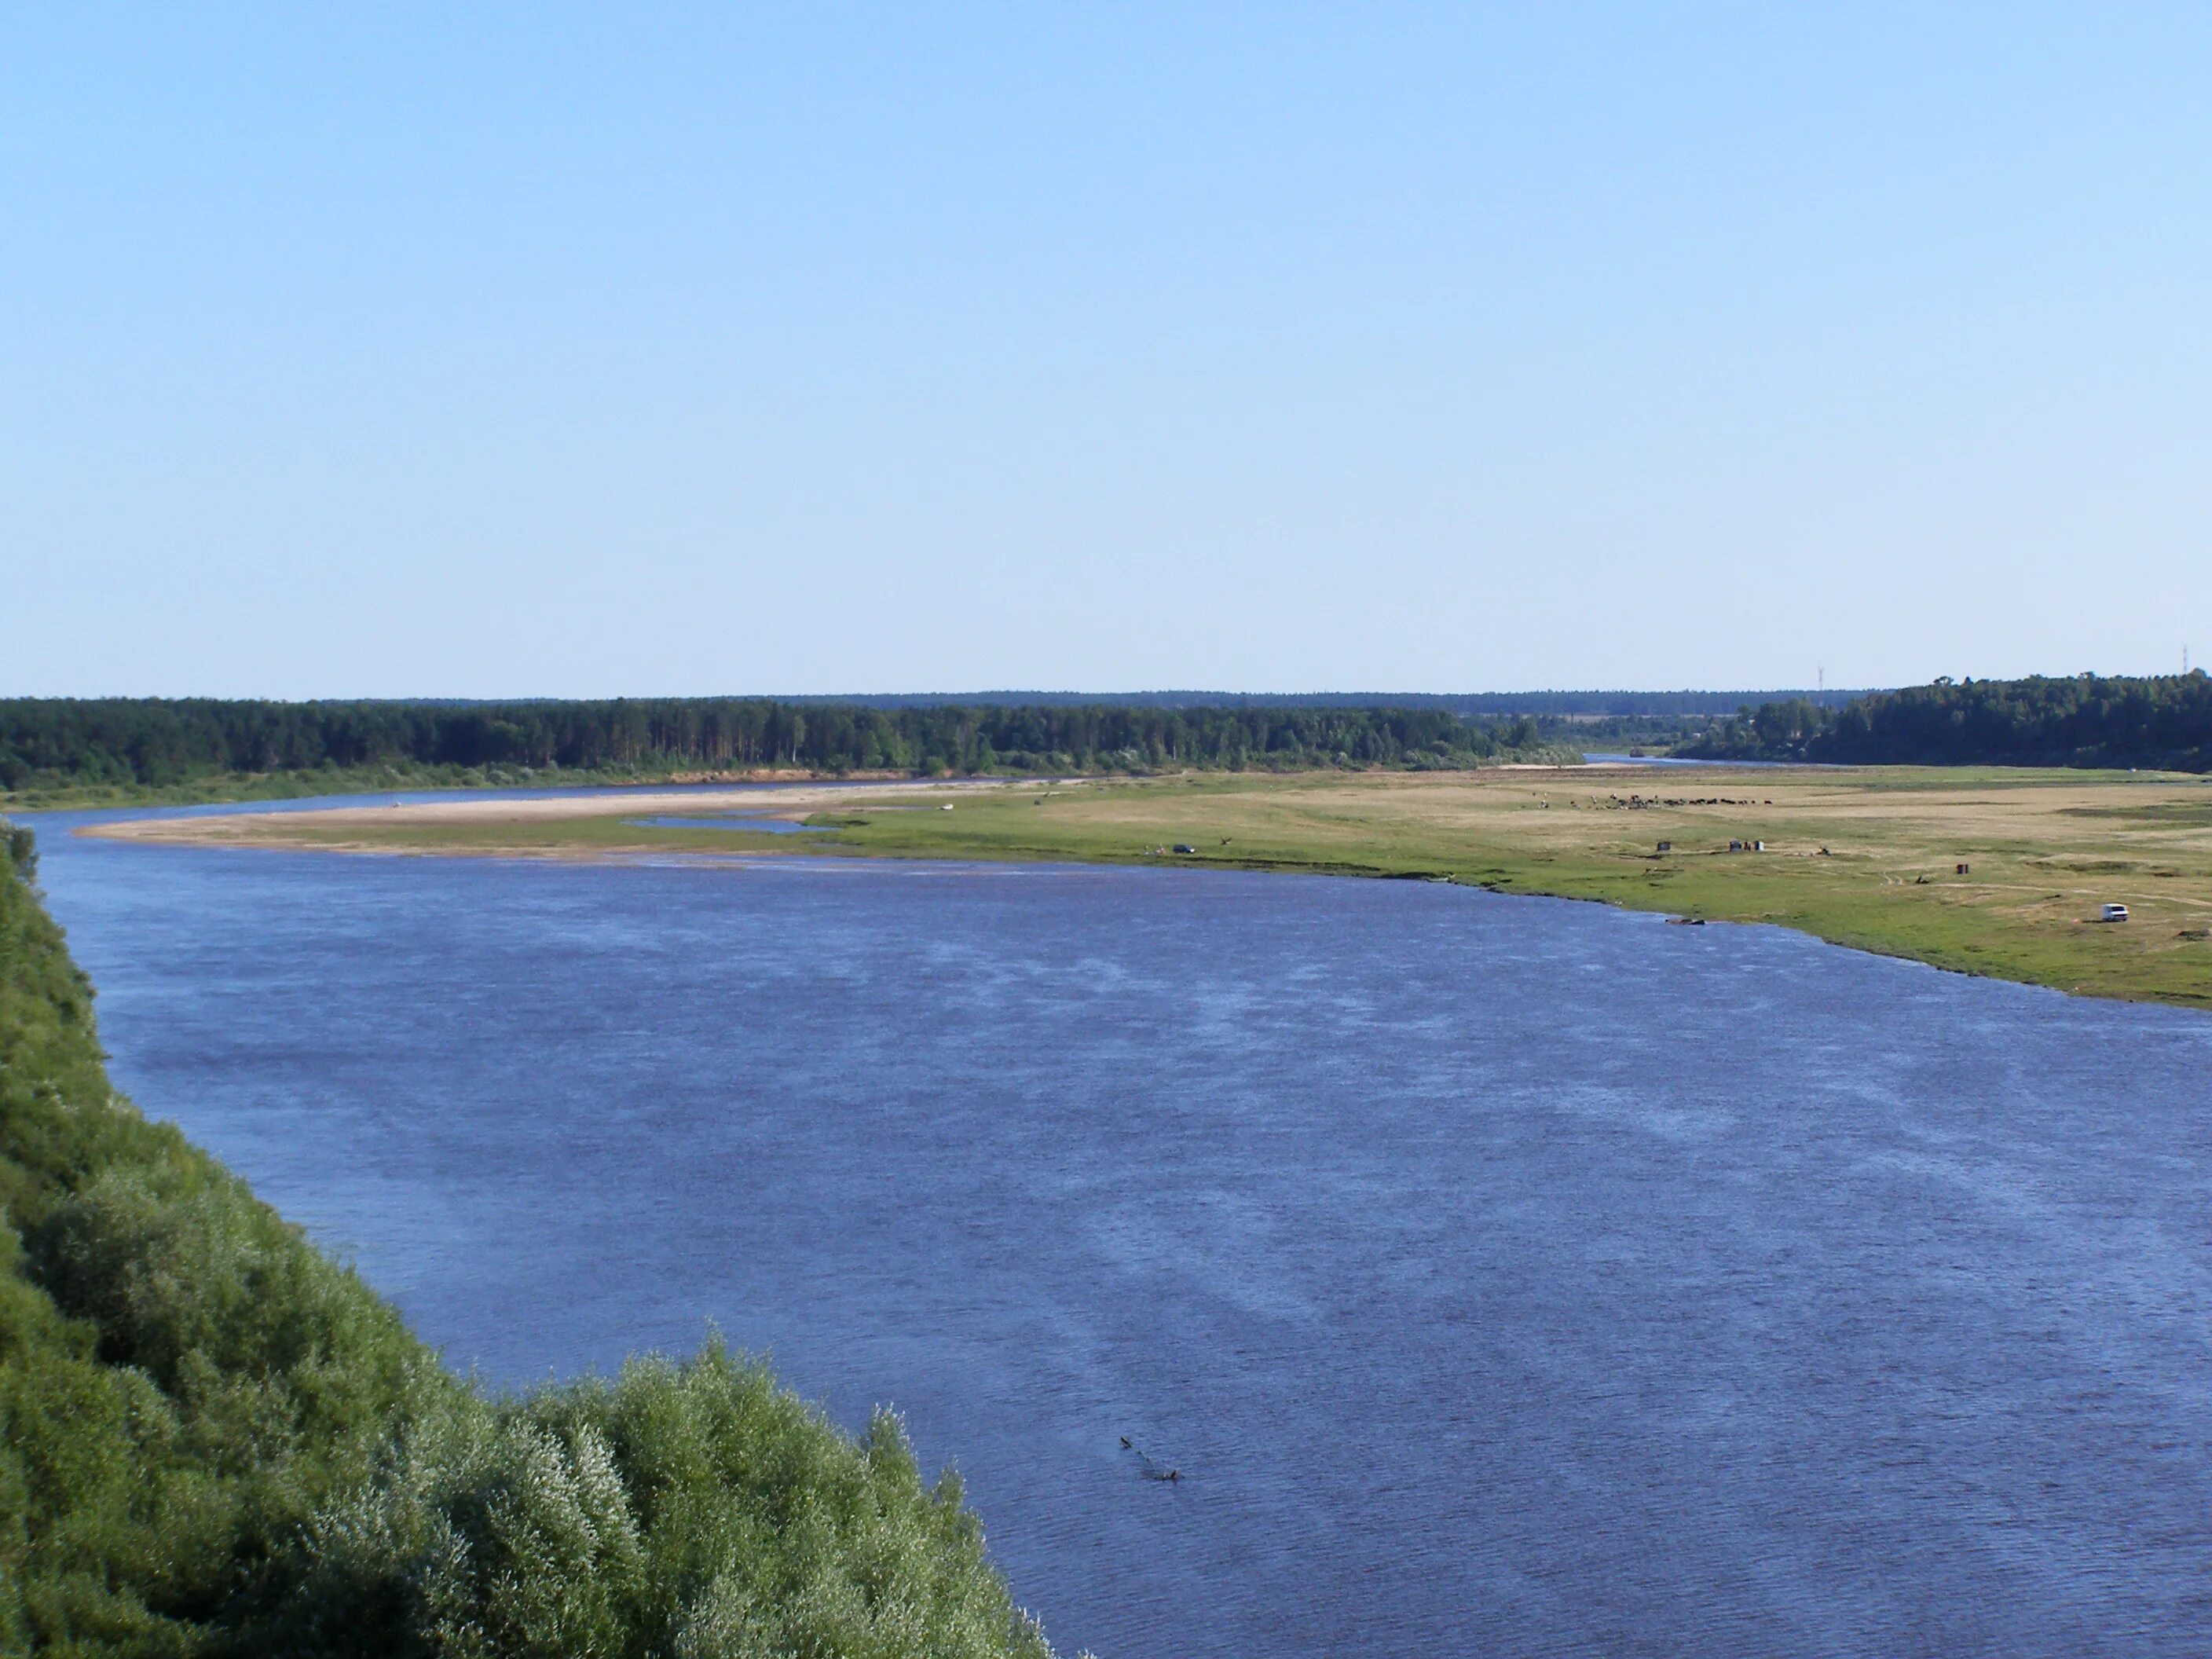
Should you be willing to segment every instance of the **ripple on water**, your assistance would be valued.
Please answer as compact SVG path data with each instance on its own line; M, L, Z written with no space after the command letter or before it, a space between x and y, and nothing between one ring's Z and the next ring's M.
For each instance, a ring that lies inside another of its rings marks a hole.
M47 837L45 880L94 981L118 1079L356 1258L454 1362L517 1381L694 1343L709 1319L854 1423L878 1399L903 1408L926 1464L956 1458L1018 1593L1066 1645L1129 1657L1271 1654L2199 1654L2212 1565L2212 1252L2205 1218L2212 1022L1946 975L1759 928L1668 929L1650 916L1427 885L1144 870L963 869L624 866L273 858ZM1120 1437L1188 1477L1148 1481Z

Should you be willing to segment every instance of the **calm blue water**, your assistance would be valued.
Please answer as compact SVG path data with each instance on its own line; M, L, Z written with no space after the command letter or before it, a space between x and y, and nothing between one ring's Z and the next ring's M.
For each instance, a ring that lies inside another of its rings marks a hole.
M1749 760L1722 760L1660 756L1637 756L1626 753L1590 751L1583 753L1584 763L1593 764L1646 766L1657 768L1745 769L1843 770L1850 769L1833 764Z
M799 821L753 815L698 814L689 816L650 816L627 822L653 827L706 828L752 831L774 834L835 833L812 829Z
M2212 1020L1961 979L1758 928L1668 928L1656 917L1431 885L1160 870L981 869L803 860L612 866L371 859L73 842L46 825L44 882L100 998L118 1079L359 1264L456 1363L514 1382L694 1344L710 1320L853 1424L878 1400L902 1407L926 1467L956 1460L1017 1590L1063 1646L1119 1659L1271 1655L2203 1655L2212 1641ZM1188 1477L1146 1481L1121 1435Z

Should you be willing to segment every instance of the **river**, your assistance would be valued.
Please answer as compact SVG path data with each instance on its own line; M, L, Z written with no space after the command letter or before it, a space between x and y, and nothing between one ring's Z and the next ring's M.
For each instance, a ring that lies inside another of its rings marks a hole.
M1654 915L1438 885L1182 870L907 865L805 858L603 864L347 857L71 840L75 814L40 817L44 886L94 981L116 1079L359 1267L454 1364L506 1386L696 1346L710 1322L854 1426L877 1401L902 1410L926 1470L957 1464L1000 1563L1060 1648L1121 1659L1306 1655L2201 1655L2212 1638L2212 1019L1955 976L1761 927L1669 927Z

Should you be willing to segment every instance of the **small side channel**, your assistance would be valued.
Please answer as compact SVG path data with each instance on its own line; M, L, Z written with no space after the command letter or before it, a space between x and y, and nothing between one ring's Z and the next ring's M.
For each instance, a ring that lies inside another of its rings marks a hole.
M656 816L625 820L631 824L646 827L698 828L738 830L779 834L810 833L814 834L836 833L834 828L817 828L790 819L738 815L717 815L714 816Z

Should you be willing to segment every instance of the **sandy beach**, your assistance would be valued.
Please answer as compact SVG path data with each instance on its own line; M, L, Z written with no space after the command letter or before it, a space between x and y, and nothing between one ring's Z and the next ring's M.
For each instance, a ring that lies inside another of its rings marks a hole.
M1000 779L796 785L765 789L758 786L649 791L617 790L531 799L457 794L452 799L362 805L151 817L82 826L78 835L114 840L234 845L295 845L303 831L319 836L406 827L526 824L599 817L629 817L741 811L747 817L799 821L830 805L867 806L873 810L913 809L1012 787L1036 788L1034 781L1018 785ZM327 850L345 850L344 846L322 840Z

